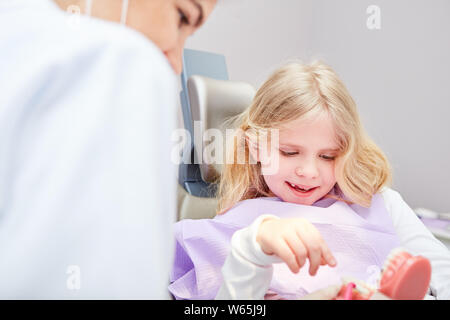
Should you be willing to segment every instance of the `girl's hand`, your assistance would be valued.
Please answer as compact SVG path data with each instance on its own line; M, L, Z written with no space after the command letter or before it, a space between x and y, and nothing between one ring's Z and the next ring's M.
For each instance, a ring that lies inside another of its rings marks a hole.
M309 222L305 219L301 218L279 219L269 218L261 222L257 234L256 240L259 244L264 252L269 255L274 254L281 258L288 266L293 273L297 273L305 263L308 257L310 265L309 272L311 276L315 275L320 265L328 265L332 267L336 266L336 261L328 247L317 229Z

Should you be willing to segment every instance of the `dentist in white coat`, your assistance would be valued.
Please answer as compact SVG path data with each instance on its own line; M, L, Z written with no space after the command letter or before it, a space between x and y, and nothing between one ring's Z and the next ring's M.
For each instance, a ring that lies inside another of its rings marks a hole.
M201 26L213 9L215 0L0 0L0 299L167 299L168 272L172 263L173 243L170 231L175 218L175 167L170 160L170 135L175 123L176 91L176 74L181 72L181 57L185 39Z

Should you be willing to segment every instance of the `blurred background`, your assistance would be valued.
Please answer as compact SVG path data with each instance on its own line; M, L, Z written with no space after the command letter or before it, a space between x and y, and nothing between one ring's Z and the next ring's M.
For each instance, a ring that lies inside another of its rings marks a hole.
M355 100L366 130L387 155L393 168L393 188L398 191L412 208L424 207L440 213L450 212L450 193L447 189L450 181L450 72L450 0L381 0L375 1L351 0L218 0L218 5L205 27L187 41L187 48L225 54L230 80L245 81L258 88L271 72L289 59L298 59L308 62L314 59L321 59L332 66L344 82ZM180 112L179 127L184 126Z

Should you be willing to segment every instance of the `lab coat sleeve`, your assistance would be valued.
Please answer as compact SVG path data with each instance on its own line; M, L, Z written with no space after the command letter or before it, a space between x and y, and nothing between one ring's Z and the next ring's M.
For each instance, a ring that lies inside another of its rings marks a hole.
M231 250L222 268L223 282L216 297L217 300L256 300L263 299L268 289L272 279L273 269L272 264L282 262L280 258L274 255L268 255L264 253L256 240L257 231L262 221L268 218L274 218L278 219L278 217L271 215L262 215L255 220L250 226L239 230L234 233L231 242Z
M169 299L167 288L169 272L173 256L173 238L170 231L175 220L176 190L176 167L171 161L171 134L175 126L176 78L163 54L153 45L131 33L124 33L122 41L100 43L72 56L62 57L54 64L41 70L34 79L40 86L33 97L33 106L25 112L14 138L12 153L8 155L11 165L7 215L2 222L1 243L2 259L0 266L1 287L0 296L7 298L78 299Z
M399 193L389 188L385 188L383 192L381 193L385 201L386 206L392 217L393 223L401 242L401 246L413 254L424 256L430 260L432 268L432 274L430 286L430 293L424 299L450 299L450 252L443 243L436 239L433 235L420 220L414 212L403 199Z

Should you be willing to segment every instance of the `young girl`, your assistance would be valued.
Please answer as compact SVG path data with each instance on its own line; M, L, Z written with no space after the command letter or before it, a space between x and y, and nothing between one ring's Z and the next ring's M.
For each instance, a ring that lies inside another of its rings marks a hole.
M218 193L218 214L214 219L184 220L175 224L176 254L169 289L176 299L253 299L272 298L295 299L341 281L342 277L349 276L375 285L386 257L392 249L400 246L413 254L419 254L428 258L432 265L432 278L428 297L450 299L450 254L446 247L429 232L397 192L387 187L391 180L391 170L385 155L365 133L360 121L355 103L341 81L331 68L317 61L309 65L290 63L276 70L257 92L252 104L239 118L239 130L245 136L229 155L233 161L241 146L251 156L243 163L228 161L223 168ZM267 145L261 143L261 132L279 133L268 136Z

